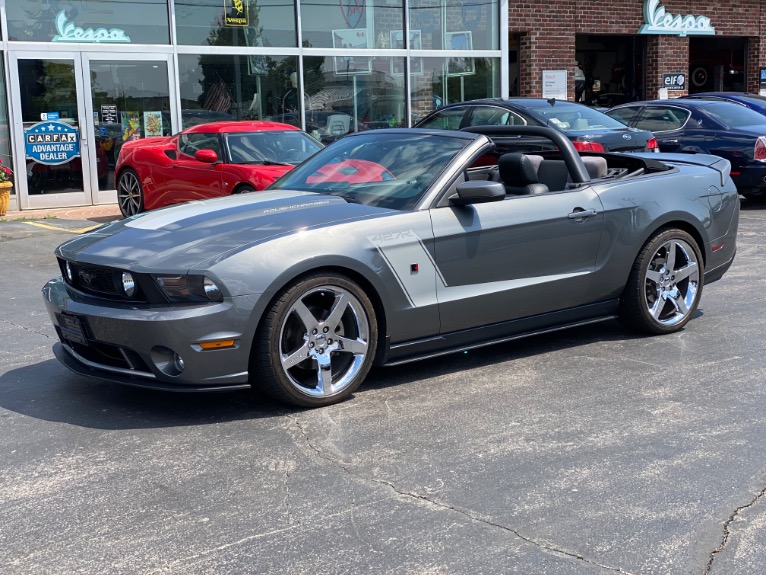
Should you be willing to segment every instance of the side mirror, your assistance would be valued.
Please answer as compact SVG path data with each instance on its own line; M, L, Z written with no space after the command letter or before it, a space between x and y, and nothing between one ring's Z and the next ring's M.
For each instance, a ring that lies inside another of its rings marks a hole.
M199 150L193 155L196 161L213 164L218 162L218 157L217 153L213 150L207 149Z
M458 206L463 206L471 204L483 203L504 200L506 196L505 186L501 183L488 181L469 181L461 183L457 187L457 196L450 198L450 204Z

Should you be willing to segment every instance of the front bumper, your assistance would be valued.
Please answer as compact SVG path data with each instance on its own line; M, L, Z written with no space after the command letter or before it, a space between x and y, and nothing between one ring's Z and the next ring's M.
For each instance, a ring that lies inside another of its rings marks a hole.
M79 296L70 290L59 276L48 282L42 290L46 307L60 340L54 347L54 353L63 364L75 373L129 385L176 391L210 391L248 388L248 364L255 323L250 319L257 296L228 297L224 302L190 306L137 306ZM203 350L199 345L201 341L234 340L234 346L220 349ZM177 355L183 359L183 370L173 361Z

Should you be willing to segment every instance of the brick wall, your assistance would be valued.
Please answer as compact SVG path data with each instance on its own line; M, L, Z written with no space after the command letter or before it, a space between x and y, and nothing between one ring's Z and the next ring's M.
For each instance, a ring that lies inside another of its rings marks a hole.
M525 2L509 2L509 33L520 34L519 52L520 68L520 96L540 96L542 71L548 69L565 69L569 71L569 98L574 98L574 78L575 38L577 34L608 34L635 35L644 22L644 0L560 0L554 3L547 0L529 0ZM766 32L766 0L661 0L668 14L679 15L695 14L708 17L718 36L749 37L748 53L746 59L748 91L758 91L758 68L766 65L766 40L761 40ZM662 74L670 71L687 71L689 59L689 38L667 35L647 36L646 97L655 98L662 81ZM682 95L678 92L671 95Z

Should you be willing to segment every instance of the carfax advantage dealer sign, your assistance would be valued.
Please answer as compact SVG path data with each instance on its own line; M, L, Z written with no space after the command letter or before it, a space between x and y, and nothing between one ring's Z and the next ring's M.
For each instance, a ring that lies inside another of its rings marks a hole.
M40 122L25 131L25 149L27 157L41 164L54 165L66 163L80 155L79 133L77 129L65 123L54 121L50 122Z

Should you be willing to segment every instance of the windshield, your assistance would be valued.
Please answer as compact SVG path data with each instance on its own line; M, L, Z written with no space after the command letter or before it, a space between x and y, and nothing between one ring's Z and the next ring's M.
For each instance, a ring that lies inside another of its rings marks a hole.
M548 125L555 127L563 131L574 130L599 130L619 128L624 129L625 125L597 110L581 105L557 102L552 106L548 104L527 107L531 112Z
M743 106L726 102L711 102L704 106L704 111L710 116L725 127L737 127L759 125L766 124L766 117L757 112Z
M270 187L338 195L349 201L400 210L408 210L414 208L433 182L451 162L457 154L470 143L469 139L429 134L418 134L414 131L407 133L374 133L348 137L336 142L277 181Z
M279 164L296 165L323 148L321 144L300 130L281 130L279 131L272 131L233 133L224 134L232 164Z

